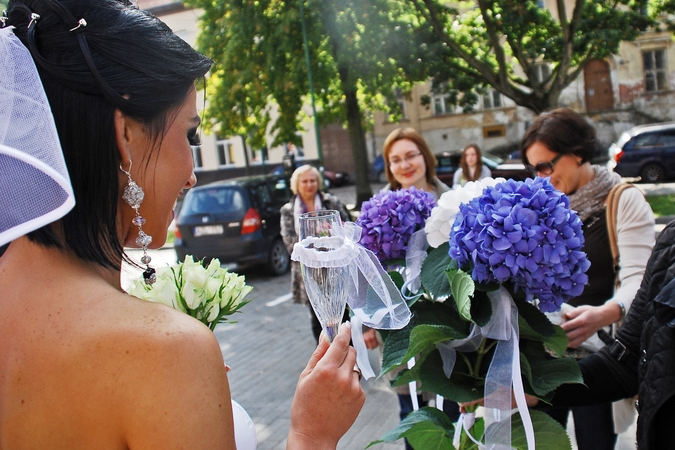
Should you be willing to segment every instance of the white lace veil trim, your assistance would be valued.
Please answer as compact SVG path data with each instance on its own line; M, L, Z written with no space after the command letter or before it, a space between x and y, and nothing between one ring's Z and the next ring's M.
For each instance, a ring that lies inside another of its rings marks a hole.
M0 204L0 246L62 217L76 204L51 110L33 60L29 52L13 32L13 27L0 28L0 189L2 200Z

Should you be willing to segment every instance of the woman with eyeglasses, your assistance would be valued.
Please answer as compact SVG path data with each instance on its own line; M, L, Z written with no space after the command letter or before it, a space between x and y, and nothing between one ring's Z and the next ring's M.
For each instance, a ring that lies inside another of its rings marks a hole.
M389 190L408 189L412 187L423 190L432 194L437 201L442 193L451 189L437 178L435 172L437 161L423 137L414 128L407 128L398 128L391 132L384 142L383 155L385 166L385 171L389 184L382 190Z
M490 170L487 166L483 165L481 150L477 144L471 143L466 146L463 150L460 162L460 168L454 173L453 180L453 186L462 186L470 181L476 181L493 176L492 175Z
M384 143L383 154L386 175L389 182L383 189L383 191L414 188L423 190L432 194L435 200L451 188L436 178L435 168L438 162L423 137L413 128L397 128L389 134ZM394 387L398 397L400 409L399 416L402 421L413 409L413 404L408 385ZM376 330L369 329L363 334L366 345L369 349L377 348L380 344ZM459 407L455 402L444 401L444 410L452 420L456 421L459 415ZM427 405L429 395L418 393L417 398L420 407ZM390 381L402 368L388 372L385 376ZM406 449L412 448L406 439Z
M571 208L577 212L583 223L585 241L584 250L592 264L588 272L589 282L582 295L569 301L558 318L569 339L568 355L580 359L606 345L598 338L598 332L622 321L640 286L654 242L654 215L639 189L627 189L620 194L615 227L619 254L619 266L614 269L606 211L606 199L612 187L622 182L621 177L602 166L590 164L597 144L595 130L583 117L569 109L561 108L540 115L526 132L521 144L521 153L523 161L535 176L548 177L555 188L569 196ZM623 427L614 424L611 402L602 405L571 408L574 417L577 442L580 450L590 449L595 450L614 449L618 433L630 425L630 421ZM570 408L563 407L540 407L565 426ZM600 333L609 342L608 336Z

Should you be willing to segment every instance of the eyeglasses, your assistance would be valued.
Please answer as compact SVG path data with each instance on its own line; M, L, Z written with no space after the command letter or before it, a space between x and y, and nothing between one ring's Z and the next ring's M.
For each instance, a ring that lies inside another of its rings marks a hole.
M423 153L419 152L417 153L411 153L406 155L402 158L398 158L396 157L389 160L390 167L391 166L398 166L402 164L404 162L409 163L422 154Z
M526 166L534 175L541 174L545 176L549 176L553 173L555 164L565 155L561 153L557 155L554 159L548 162L541 162L534 166L527 164Z

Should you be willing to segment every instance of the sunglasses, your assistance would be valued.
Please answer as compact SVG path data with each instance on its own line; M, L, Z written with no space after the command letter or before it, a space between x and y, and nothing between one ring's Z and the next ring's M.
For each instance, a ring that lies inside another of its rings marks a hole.
M528 164L526 165L527 169L531 171L534 175L541 174L545 176L548 176L552 174L554 169L555 164L565 155L563 154L558 154L554 159L548 162L541 162L534 166Z

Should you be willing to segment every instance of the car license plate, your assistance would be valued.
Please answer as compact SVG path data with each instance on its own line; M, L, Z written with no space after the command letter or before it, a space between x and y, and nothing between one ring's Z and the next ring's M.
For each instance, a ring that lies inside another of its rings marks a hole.
M224 229L223 225L207 225L203 226L195 226L193 234L196 238L197 237L209 235L216 235L224 233Z

